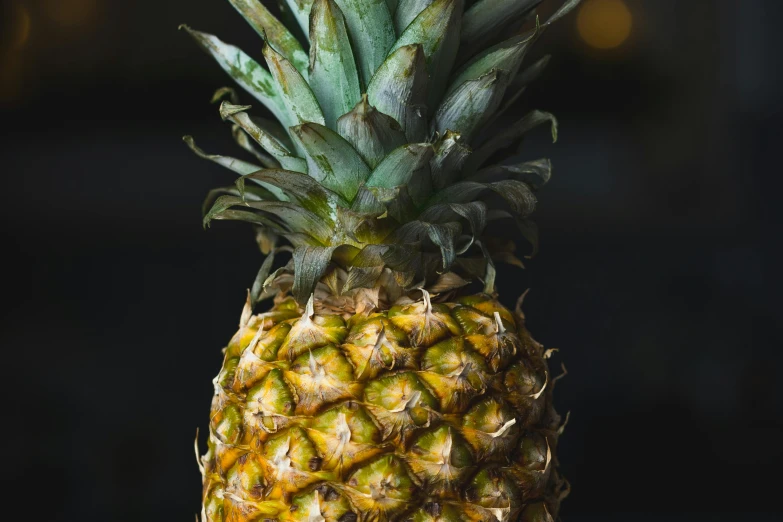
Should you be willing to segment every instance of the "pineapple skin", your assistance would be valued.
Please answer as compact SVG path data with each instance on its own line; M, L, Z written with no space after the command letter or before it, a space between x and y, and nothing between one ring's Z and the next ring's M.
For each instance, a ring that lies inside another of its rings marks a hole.
M562 420L552 407L553 379L546 364L549 353L527 331L519 305L514 314L487 293L461 297L450 302L432 303L426 291L421 299L372 313L312 313L330 310L311 300L304 310L290 297L278 299L272 310L254 316L242 314L244 323L226 348L223 366L214 383L207 454L200 458L203 480L202 521L217 522L271 520L308 522L413 521L549 522L555 520L569 486L558 474L555 453Z

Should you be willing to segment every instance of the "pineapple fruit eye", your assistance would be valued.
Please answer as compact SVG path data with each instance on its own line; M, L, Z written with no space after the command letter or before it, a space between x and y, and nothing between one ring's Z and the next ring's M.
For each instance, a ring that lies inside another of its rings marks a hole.
M282 0L289 25L280 22L261 0L227 0L263 39L261 50L252 56L212 35L182 26L244 92L221 88L214 97L244 157L208 154L189 135L183 139L195 154L238 174L236 184L211 191L205 203L204 226L223 220L247 221L255 227L258 246L268 255L249 291L238 329L225 348L223 366L215 379L207 454L199 460L204 480L202 522L468 522L553 522L567 486L557 470L555 455L562 421L553 408L548 352L527 331L521 309L514 313L499 302L496 260L522 265L502 228L517 227L536 253L536 228L530 219L540 189L552 176L549 159L519 161L516 147L525 134L543 125L557 138L557 119L542 110L514 117L515 102L548 63L546 58L530 63L525 58L542 31L574 9L580 0L566 0L546 19L536 16L537 0ZM259 303L271 297L272 305L259 313ZM291 254L287 264L274 256Z

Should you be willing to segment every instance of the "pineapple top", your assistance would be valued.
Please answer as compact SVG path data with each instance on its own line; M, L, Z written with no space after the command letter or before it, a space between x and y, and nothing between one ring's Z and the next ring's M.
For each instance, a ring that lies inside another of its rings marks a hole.
M533 111L504 129L495 123L545 67L547 56L523 69L524 57L543 30L576 6L580 0L568 0L543 24L534 13L541 0L287 0L280 7L292 21L287 28L258 0L228 0L264 39L263 54L266 68L239 49L211 35L184 27L238 84L267 109L277 121L250 114L250 106L240 105L232 89L220 89L216 98L230 97L220 105L220 117L231 123L236 142L256 157L258 164L230 157L205 154L189 136L184 140L198 154L240 174L235 186L213 190L206 201L205 226L213 220L243 220L257 226L266 246L282 235L293 245L293 260L283 271L291 275L292 293L303 304L332 265L343 271L337 293L374 286L382 276L402 289L431 284L448 271L482 279L488 292L494 288L494 258L517 261L505 245L484 235L488 221L511 220L535 246L535 228L528 218L536 204L535 191L549 179L552 167L547 159L514 163L505 152L538 124L549 122L556 140L556 119L549 113ZM261 298L270 263L266 263L252 300Z

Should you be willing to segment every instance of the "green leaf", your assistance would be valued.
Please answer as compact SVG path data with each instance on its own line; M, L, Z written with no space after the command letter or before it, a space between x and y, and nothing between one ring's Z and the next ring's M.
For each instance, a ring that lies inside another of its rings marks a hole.
M344 14L348 32L358 68L363 85L367 85L378 67L382 64L395 40L395 36L391 15L386 0L335 0Z
M533 212L537 202L536 198L530 186L523 182L515 180L504 180L499 182L489 183L483 183L472 181L463 181L450 186L434 195L426 206L428 208L435 205L445 203L463 203L476 201L481 194L487 190L495 192L506 202L513 213L523 218Z
M463 48L461 52L471 55L477 50L483 48L486 41L492 39L494 35L501 34L505 27L520 20L534 9L543 0L479 0L464 13L461 37Z
M518 73L516 77L511 81L510 88L520 89L529 85L538 79L550 61L551 55L545 55L530 66Z
M499 106L507 85L507 79L502 71L494 70L477 79L466 81L446 98L437 110L432 123L432 132L444 133L449 130L460 133L465 140L469 141L482 124L488 120Z
M333 0L315 0L311 13L310 36L311 40L310 57L310 85L323 111L326 124L330 129L335 129L337 120L340 116L350 111L360 98L361 92L357 70L347 33L343 13Z
M278 139L257 124L245 111L251 107L247 106L238 106L223 102L220 108L221 117L234 123L238 126L257 143L265 150L271 154L284 170L307 173L307 165L305 160L292 154Z
M231 127L231 132L235 142L243 149L255 156L262 166L266 168L279 168L280 166L279 162L265 152L261 150L253 143L248 135L239 125L233 124Z
M416 17L405 30L392 48L393 51L407 45L416 44L421 44L427 60L427 67L430 77L430 83L427 97L428 105L432 106L441 98L457 55L464 0L436 0Z
M305 152L309 175L326 187L342 196L348 201L352 201L357 192L360 185L366 180L370 173L370 169L351 145L337 133L321 125L313 123L308 123L292 128L292 134Z
M300 43L278 19L273 16L259 0L228 0L253 28L264 39L291 62L303 76L307 76L308 58Z
M230 196L222 196L215 204L204 220L206 226L211 219L215 219L215 207L219 214L231 207L239 207L243 210L252 210L259 211L255 215L267 220L265 224L291 241L293 233L307 238L306 243L311 244L328 244L333 236L333 230L316 214L295 203L278 201L252 201ZM275 226L268 224L273 222Z
M231 211L232 208L239 206L247 206L246 200L234 195L224 195L217 198L212 205L209 211L204 214L203 221L203 227L208 227L213 220L239 220L246 221L268 227L280 232L285 231L285 228L273 220L257 214L248 209L244 209L237 211Z
M272 296L273 294L264 291L264 283L267 279L271 271L274 261L274 248L267 256L262 264L251 288L250 295L251 309L255 308L259 301Z
M197 146L191 136L184 136L183 141L200 157L212 161L233 171L243 176L261 170L261 167L238 159L224 156L214 155L207 154ZM269 191L276 198L283 201L287 200L285 194L279 188L272 186L265 186L265 189Z
M371 168L375 168L385 156L398 147L406 143L406 138L402 129L395 119L377 110L368 103L367 95L364 95L358 104L348 113L339 118L337 122L338 133L348 141Z
M393 15L395 14L399 4L400 0L386 0L386 1L390 14Z
M517 219L516 222L519 229L523 237L531 244L532 248L531 253L525 257L530 259L536 256L539 250L539 234L538 227L535 222L534 222L529 219Z
M371 288L379 278L383 270L384 266L380 263L379 265L368 267L351 266L348 272L348 276L341 290L343 294L355 288Z
M453 92L467 81L477 79L495 69L504 71L509 78L513 78L517 73L526 53L534 41L536 36L515 36L479 54L461 69L455 76L447 90L447 95Z
M341 206L346 207L347 203L338 195L322 186L310 176L301 173L282 170L265 169L237 179L237 186L241 193L245 188L245 179L260 181L265 185L271 185L281 190L294 202L315 214L327 222L334 223L336 214L336 207Z
M557 140L558 129L557 120L551 113L535 110L529 113L519 120L511 125L504 131L497 135L492 137L488 142L475 150L468 160L465 170L469 172L473 172L482 165L494 154L500 150L512 145L520 139L525 134L536 127L548 121L551 125L551 129L553 142Z
M399 0L399 4L394 13L394 24L398 34L402 34L412 21L426 8L435 0Z
M260 101L285 125L288 121L288 116L283 101L273 78L268 71L238 48L223 42L215 36L193 30L186 26L181 26L200 44L237 83L253 96Z
M336 247L301 246L294 249L293 255L294 267L294 282L292 290L293 296L300 305L304 305L308 301L315 289L318 282L325 273L331 260L331 257Z
M243 197L236 185L231 186L214 188L209 191L202 204L202 215L206 215L217 199L221 196L228 195L236 197ZM244 199L260 201L263 200L272 200L276 198L271 193L261 186L249 186L245 188Z
M452 265L456 257L455 242L461 231L461 225L456 222L452 222L440 224L429 223L422 221L413 221L404 225L395 231L393 240L394 244L405 244L414 243L420 241L426 237L441 250L442 266L445 272Z
M467 221L471 231L471 240L458 254L464 253L480 235L486 226L487 220L487 208L485 203L480 201L474 201L467 203L450 203L435 205L425 210L418 218L422 221L433 223L451 222L463 218Z
M483 169L473 176L468 179L471 181L482 181L480 182L495 181L510 178L525 182L534 188L538 189L549 181L551 177L552 165L549 159L544 158L517 164L505 165L496 165Z
M226 156L206 154L206 153L196 145L192 136L184 136L183 140L194 153L203 159L210 160L241 175L245 175L261 169L261 167L239 159Z
M383 113L395 119L405 132L408 142L422 142L426 136L426 103L428 78L425 55L422 46L418 45L401 46L385 60L373 77L367 89L369 103Z
M269 45L265 45L263 53L271 73L277 84L283 104L287 111L287 119L281 120L286 128L302 123L309 122L324 124L324 117L317 100L310 87L302 76L289 61Z
M435 154L432 159L431 164L431 175L434 189L439 190L453 183L459 176L462 168L471 153L470 148L463 144L461 135L447 130L434 144Z
M311 8L313 4L314 0L284 0L289 10L293 15L305 36L309 38L309 23Z
M373 171L365 184L369 187L391 188L403 185L409 185L420 169L427 167L434 152L431 144L425 143L418 144L406 144L396 149L383 160Z

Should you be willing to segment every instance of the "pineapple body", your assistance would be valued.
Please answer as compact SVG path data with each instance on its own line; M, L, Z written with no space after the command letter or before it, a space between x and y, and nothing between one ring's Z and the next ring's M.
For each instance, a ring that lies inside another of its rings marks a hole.
M542 346L525 329L523 316L511 312L490 295L478 294L436 304L425 291L421 298L369 313L336 313L312 299L303 309L291 298L281 299L270 311L249 317L226 347L223 368L214 382L208 453L204 457L203 519L210 522L272 520L338 522L402 520L427 521L502 521L546 522L556 517L565 486L557 472L554 454L560 421L551 404L552 380Z

